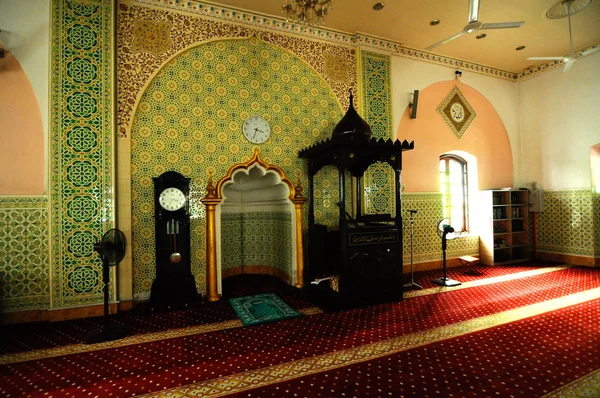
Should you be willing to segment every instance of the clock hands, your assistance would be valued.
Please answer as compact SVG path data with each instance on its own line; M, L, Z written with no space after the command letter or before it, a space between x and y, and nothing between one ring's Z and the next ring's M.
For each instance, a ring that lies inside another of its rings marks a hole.
M254 134L252 138L254 139L256 136L257 132L261 132L259 133L264 134L264 132L257 127L254 130Z

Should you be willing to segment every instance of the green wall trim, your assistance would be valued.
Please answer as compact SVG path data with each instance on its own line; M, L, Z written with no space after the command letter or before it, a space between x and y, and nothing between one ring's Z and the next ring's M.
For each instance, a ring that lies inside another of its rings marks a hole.
M113 223L113 71L113 33L113 2L109 0L80 1L70 0L52 0L51 85L50 182L51 196L51 211L52 307L55 308L102 302L101 262L93 250L93 245Z
M413 245L414 254L413 259L414 263L442 260L441 240L436 231L437 225L443 216L442 194L438 192L420 193L412 193L402 192L403 206L403 230L404 264L408 264L410 260L410 215L407 210L417 210L414 220ZM468 235L447 242L447 258L454 258L466 255L479 256L479 235Z
M536 214L537 250L547 252L589 257L598 256L600 245L600 196L590 188L554 190L544 191L544 211Z
M48 309L50 302L49 284L48 213L48 198L39 196L35 197L13 197L0 197L0 312L7 312L40 309Z
M391 139L393 135L392 122L391 86L390 56L361 50L361 71L362 97L361 101L363 113L362 117L370 124L373 138ZM386 164L380 163L371 165L364 174L362 184L364 192L364 207L363 211L367 214L395 214L394 197L394 182L395 174L393 169Z

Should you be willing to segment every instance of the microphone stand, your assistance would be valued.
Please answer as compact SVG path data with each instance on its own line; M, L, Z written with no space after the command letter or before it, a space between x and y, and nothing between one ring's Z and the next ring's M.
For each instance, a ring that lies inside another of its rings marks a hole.
M411 282L403 285L403 287L408 289L415 288L422 290L422 286L414 282L413 265L413 232L414 216L417 212L417 210L408 210L410 214L410 268Z

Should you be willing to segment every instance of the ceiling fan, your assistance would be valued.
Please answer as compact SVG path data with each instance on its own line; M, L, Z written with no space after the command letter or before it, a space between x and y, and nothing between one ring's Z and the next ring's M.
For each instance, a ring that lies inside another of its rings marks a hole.
M453 35L435 43L425 49L429 50L455 39L464 34L469 34L479 30L492 29L519 28L525 21L513 22L483 23L479 22L479 16L480 0L470 0L469 5L469 17L467 25L459 32Z
M564 64L563 72L567 72L580 57L588 55L599 50L598 48L594 47L578 54L574 52L573 45L571 22L571 15L573 8L573 4L574 0L566 0L560 3L560 7L566 7L569 29L570 48L570 52L567 56L547 57L529 57L528 60L556 60L563 61L565 65Z

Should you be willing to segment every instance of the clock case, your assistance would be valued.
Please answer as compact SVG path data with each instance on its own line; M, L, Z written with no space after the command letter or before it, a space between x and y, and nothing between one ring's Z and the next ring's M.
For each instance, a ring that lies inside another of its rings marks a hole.
M179 303L190 303L200 299L191 269L190 228L189 199L189 185L190 179L174 171L168 171L158 177L154 177L155 239L156 277L152 284L150 300L153 305L167 305ZM174 211L164 210L159 201L159 196L164 190L171 187L179 189L184 193L186 200L184 207ZM176 263L171 261L171 255L177 251L181 256L181 260Z

